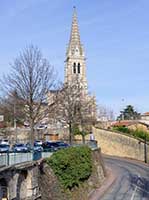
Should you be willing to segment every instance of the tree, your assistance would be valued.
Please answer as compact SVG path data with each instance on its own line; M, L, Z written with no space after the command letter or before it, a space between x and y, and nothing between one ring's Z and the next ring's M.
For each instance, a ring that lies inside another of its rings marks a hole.
M102 105L98 105L97 113L98 117L98 121L104 122L105 121L113 121L114 119L114 114L113 110L107 107Z
M23 124L25 116L24 111L24 102L18 95L16 91L11 91L13 92L10 92L9 96L8 96L1 98L0 106L1 114L4 115L5 122L11 126L14 125L12 126L16 127L16 122L19 125Z
M135 111L133 106L131 105L127 105L125 109L122 111L120 111L120 114L117 118L117 120L135 120L140 119L140 113L139 113L136 111Z
M69 143L72 144L73 142L73 135L74 137L73 130L73 126L75 125L80 126L82 132L83 131L85 126L88 122L92 123L94 118L92 113L93 109L93 98L88 96L87 94L84 94L84 91L80 84L78 79L76 79L72 84L65 83L57 93L55 96L54 102L53 106L55 110L54 112L55 116L51 116L55 119L63 124L68 126L69 130Z
M16 58L11 66L11 72L2 79L2 84L5 85L5 91L8 97L12 91L16 91L18 95L23 101L25 106L24 109L25 116L29 123L30 127L30 137L32 144L34 141L34 130L35 124L39 122L42 118L43 119L47 112L47 107L44 105L47 103L46 100L48 91L54 86L56 75L54 71L54 69L49 63L42 55L41 51L37 48L32 45L28 47Z

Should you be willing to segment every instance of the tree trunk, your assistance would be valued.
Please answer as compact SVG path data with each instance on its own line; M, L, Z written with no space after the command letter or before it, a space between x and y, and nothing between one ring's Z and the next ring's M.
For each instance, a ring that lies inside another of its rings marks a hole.
M70 121L69 126L69 144L72 145L73 144L72 131L72 125Z
M32 148L34 145L34 122L31 118L30 123L30 141Z
M85 144L85 135L82 135L82 143Z

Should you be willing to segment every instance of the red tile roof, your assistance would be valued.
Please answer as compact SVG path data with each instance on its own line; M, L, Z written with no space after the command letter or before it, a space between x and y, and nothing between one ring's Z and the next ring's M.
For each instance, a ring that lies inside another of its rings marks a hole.
M142 115L149 116L149 112L144 112L146 113L142 113L144 114Z
M139 121L131 120L125 120L121 121L117 121L112 124L112 126L129 126L137 123Z

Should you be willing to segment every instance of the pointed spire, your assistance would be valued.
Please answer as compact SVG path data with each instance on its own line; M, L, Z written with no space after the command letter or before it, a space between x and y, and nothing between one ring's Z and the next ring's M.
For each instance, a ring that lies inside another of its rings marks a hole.
M81 45L80 38L79 30L77 16L76 8L74 5L73 10L74 10L73 13L72 23L71 32L69 44L69 46L73 46L78 45L80 46Z

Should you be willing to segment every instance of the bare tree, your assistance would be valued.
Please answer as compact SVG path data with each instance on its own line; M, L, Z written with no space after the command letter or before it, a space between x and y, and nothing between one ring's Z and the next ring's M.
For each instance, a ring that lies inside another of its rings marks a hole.
M89 121L89 119L91 119L92 109L93 99L86 94L84 94L84 91L79 82L79 80L75 80L74 82L70 84L66 83L61 87L55 96L53 107L55 110L53 113L56 115L52 117L54 118L58 121L65 125L68 125L69 129L69 143L72 144L73 142L73 126L76 125L80 126L83 132L85 126Z
M10 74L9 74L3 78L3 85L5 85L5 88L8 95L12 91L16 91L20 98L23 99L25 106L24 112L29 123L31 131L30 130L30 134L32 144L34 140L34 127L36 123L37 123L44 117L47 110L46 101L47 94L50 89L54 86L56 75L53 68L49 63L42 55L41 51L37 48L32 45L28 47L14 60L15 61L11 65L12 68Z
M97 113L98 117L98 120L102 122L107 121L113 121L114 119L114 114L113 110L107 107L102 105L98 105Z
M16 122L19 125L23 124L25 116L24 111L24 102L19 96L16 91L11 91L13 92L10 92L8 96L2 97L1 96L1 101L0 106L1 114L5 115L4 116L5 122L9 125L11 126L12 124L15 128L16 126Z

